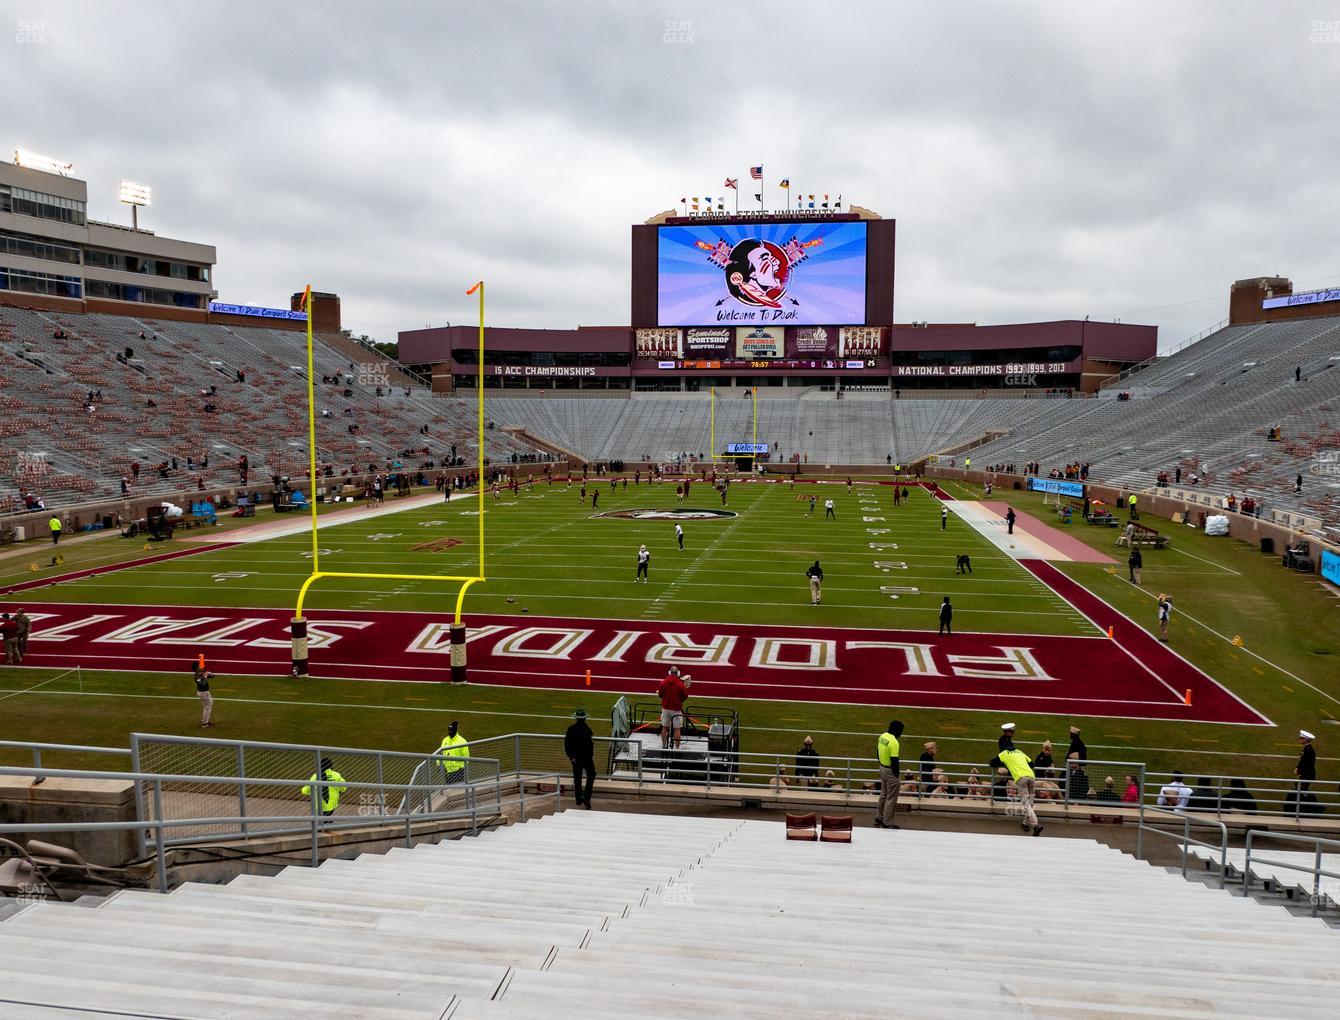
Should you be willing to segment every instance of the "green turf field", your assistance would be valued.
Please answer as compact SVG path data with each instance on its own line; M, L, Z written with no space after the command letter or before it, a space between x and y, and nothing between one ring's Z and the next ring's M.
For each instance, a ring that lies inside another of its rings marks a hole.
M466 613L590 616L656 622L672 620L934 630L940 595L951 591L960 628L988 633L1091 634L1092 626L986 540L952 519L948 533L939 530L939 504L923 491L895 511L887 487L821 486L815 514L809 515L806 487L733 484L727 508L739 515L724 521L685 522L686 551L675 549L672 522L595 518L574 487L536 483L534 491L487 501L487 580L467 596ZM1318 732L1322 760L1330 755L1328 719L1340 714L1340 650L1337 600L1314 580L1290 574L1249 546L1156 522L1174 535L1171 549L1146 552L1145 587L1137 590L1117 571L1094 564L1063 564L1061 568L1143 626L1153 627L1153 594L1165 589L1178 595L1175 648L1279 724L1258 728L1028 714L1017 719L1024 744L1049 737L1062 743L1069 722L1082 722L1092 755L1194 770L1285 776L1296 753L1291 733L1300 725ZM467 737L561 729L575 702L569 693L499 687L222 677L215 684L217 736L425 750L437 744L448 718L459 717ZM81 694L66 681L16 695L45 676L29 670L0 670L0 736L123 746L131 730L196 734L197 707L188 675L85 672ZM26 594L23 601L206 606L289 607L310 568L310 535L296 534L72 582ZM451 574L472 574L478 558L473 496L322 529L324 569ZM878 707L740 701L744 745L747 750L792 751L811 732L823 754L865 754L891 712ZM329 579L312 588L308 609L448 611L455 602L455 583ZM898 708L912 740L939 739L942 759L978 761L995 739L997 713ZM67 546L62 571L165 551L110 538ZM673 485L611 487L600 487L599 511L675 506ZM51 550L35 545L0 561L0 584L32 579L28 557L44 563ZM823 605L810 606L803 570L818 557L827 573ZM883 573L870 543L895 542L907 569ZM650 584L633 584L636 549L644 541L653 552ZM599 724L614 696L585 692L580 700ZM720 500L708 485L695 485L688 505L720 509ZM1110 552L1112 532L1078 527L1076 536ZM416 552L411 547L448 536L462 541L445 552ZM1009 493L1019 510L1050 514L1032 494ZM954 557L961 551L973 556L974 575L954 577ZM894 601L877 589L890 583L921 588ZM187 549L199 533L189 531L165 546ZM837 521L823 518L823 498L836 500ZM981 494L950 485L960 499ZM862 513L863 496L881 509Z

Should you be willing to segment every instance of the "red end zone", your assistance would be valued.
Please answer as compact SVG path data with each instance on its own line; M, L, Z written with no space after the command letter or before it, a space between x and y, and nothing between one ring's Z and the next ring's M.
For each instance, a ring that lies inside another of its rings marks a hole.
M587 689L647 696L671 664L692 675L695 696L1033 713L1144 718L1261 725L1270 721L1154 640L1151 650L1101 638L967 633L942 638L928 632L500 616L470 617L469 674L473 683L579 691ZM197 654L205 654L212 669L227 675L285 676L289 671L288 611L42 603L36 607L26 666L186 672ZM308 630L312 672L316 677L381 680L446 681L449 674L449 615L345 611L314 614ZM1186 686L1194 691L1190 707L1181 698ZM1123 631L1137 629L1123 618Z

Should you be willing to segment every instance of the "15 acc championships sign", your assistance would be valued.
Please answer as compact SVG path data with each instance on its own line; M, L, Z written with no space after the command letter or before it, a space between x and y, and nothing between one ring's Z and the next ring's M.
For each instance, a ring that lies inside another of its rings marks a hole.
M569 377L593 377L597 375L597 369L592 366L517 365L516 365L494 365L489 374L504 376Z

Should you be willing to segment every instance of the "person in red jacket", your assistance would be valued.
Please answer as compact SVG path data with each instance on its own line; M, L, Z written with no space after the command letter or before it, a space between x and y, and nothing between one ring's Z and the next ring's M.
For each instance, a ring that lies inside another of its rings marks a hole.
M688 696L689 676L681 677L678 667L671 666L667 676L656 690L662 704L661 722L662 747L676 747L680 745L683 722L683 709Z

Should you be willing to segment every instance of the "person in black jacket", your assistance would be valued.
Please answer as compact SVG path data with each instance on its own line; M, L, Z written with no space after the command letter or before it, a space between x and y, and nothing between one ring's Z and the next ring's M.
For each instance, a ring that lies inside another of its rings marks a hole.
M953 610L949 596L944 596L939 615L939 634L943 635L947 632L952 636L952 618Z
M1077 756L1082 761L1088 761L1087 748L1080 735L1082 729L1077 726L1071 726L1069 731L1070 741L1067 751L1067 758Z
M1309 793L1311 784L1316 780L1316 752L1311 742L1314 738L1313 734L1305 730L1300 730L1298 736L1301 747L1299 759L1295 766L1296 788L1286 799L1286 810L1292 812L1296 810L1306 813L1318 813L1315 796Z
M564 741L565 753L572 765L574 794L578 804L587 809L591 809L591 798L595 777L594 750L594 736L586 721L586 710L578 708L574 714L574 722L566 731ZM585 775L585 784L583 793L583 771Z
M1240 778L1231 778L1230 783L1230 789L1223 799L1224 808L1231 811L1246 813L1256 813L1258 809L1255 799L1247 788L1245 781Z
M797 751L794 761L794 772L798 785L818 786L818 774L820 762L820 757L813 747L813 740L812 736L805 736L803 746Z

